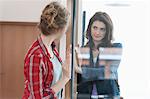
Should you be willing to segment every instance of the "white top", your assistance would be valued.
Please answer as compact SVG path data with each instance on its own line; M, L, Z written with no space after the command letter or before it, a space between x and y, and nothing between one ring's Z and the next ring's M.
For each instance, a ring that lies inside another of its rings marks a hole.
M94 67L95 67L97 59L97 57L95 57L94 59L93 57Z
M52 85L53 85L58 81L61 79L62 75L62 66L60 62L56 56L54 54L54 57L49 59L51 60L51 61L53 65L54 74L53 77ZM61 89L60 91L57 95L58 99L61 99Z

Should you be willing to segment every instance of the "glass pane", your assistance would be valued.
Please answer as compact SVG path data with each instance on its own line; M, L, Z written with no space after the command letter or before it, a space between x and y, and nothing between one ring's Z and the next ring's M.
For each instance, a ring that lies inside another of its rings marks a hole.
M150 91L150 86L148 78L150 75L147 69L150 69L149 66L148 58L150 58L147 54L150 47L148 44L149 39L148 38L150 30L148 29L149 23L149 18L150 14L148 11L149 5L147 0L142 1L126 0L122 1L122 0L118 1L114 0L82 0L81 5L81 13L77 16L82 19L76 21L82 21L82 28L79 33L78 31L77 42L79 45L75 47L78 68L76 69L77 75L77 99L121 99L119 98L131 99L135 98L137 99L141 99L144 97L145 99L150 98L148 91ZM143 90L136 90L141 89Z

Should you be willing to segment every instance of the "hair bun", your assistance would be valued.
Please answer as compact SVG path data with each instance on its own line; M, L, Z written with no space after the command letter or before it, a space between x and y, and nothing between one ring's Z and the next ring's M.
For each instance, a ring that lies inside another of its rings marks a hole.
M69 15L69 11L62 5L58 2L52 2L46 6L43 10L41 15L41 19L40 22L39 27L43 34L47 35L51 34L51 31L53 34L53 31L64 28L66 25L68 21Z
M55 21L55 18L58 14L57 10L55 9L54 5L48 5L43 12L41 18L42 16L42 20L43 18L46 23L47 21L48 26L46 27L52 27L52 26L56 28L57 28L57 26L54 21Z

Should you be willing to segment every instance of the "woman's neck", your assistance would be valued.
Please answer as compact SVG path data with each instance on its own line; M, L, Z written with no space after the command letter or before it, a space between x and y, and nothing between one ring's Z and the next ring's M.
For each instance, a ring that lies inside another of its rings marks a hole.
M99 45L101 42L99 41L93 41L94 43L95 48L97 49Z
M42 34L41 33L41 37L43 42L46 47L47 47L51 46L52 42L56 39L55 38L54 36L46 36Z
M41 33L41 38L49 53L52 59L54 55L52 49L51 45L52 43L55 39L55 37L51 35L52 36L45 36L42 34Z

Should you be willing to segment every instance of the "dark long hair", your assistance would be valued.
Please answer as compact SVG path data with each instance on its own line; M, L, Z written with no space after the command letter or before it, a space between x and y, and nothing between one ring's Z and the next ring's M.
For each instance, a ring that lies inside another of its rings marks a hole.
M98 21L96 20L103 22L106 26L106 34L104 38L103 37L102 42L98 47L99 49L100 45L102 47L110 47L111 46L111 42L113 38L113 24L111 19L107 13L103 12L96 12L92 17L89 22L86 32L86 37L88 40L88 44L87 42L86 46L92 46L92 48L94 48L94 44L93 39L91 35L91 29L93 22ZM93 45L88 45L91 43Z
M93 58L92 49L95 48L95 47L92 36L91 35L91 29L93 22L98 20L99 21L103 22L106 26L106 34L104 38L103 38L101 42L103 42L98 45L97 49L100 47L110 47L112 46L113 32L113 24L111 19L107 13L103 12L96 12L92 17L89 22L86 32L86 37L88 40L87 45L86 43L86 47L90 47L90 65L92 66L94 65L93 60ZM99 57L98 57L96 62L96 66L100 65L99 64Z

